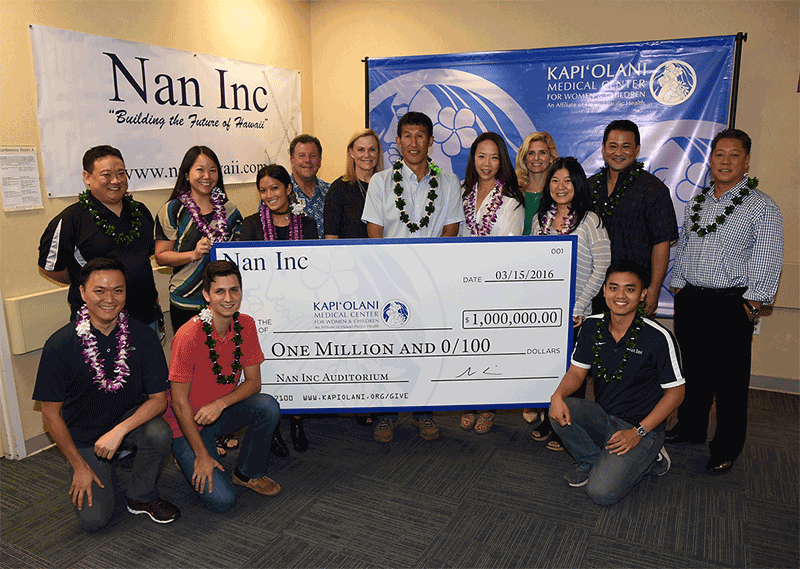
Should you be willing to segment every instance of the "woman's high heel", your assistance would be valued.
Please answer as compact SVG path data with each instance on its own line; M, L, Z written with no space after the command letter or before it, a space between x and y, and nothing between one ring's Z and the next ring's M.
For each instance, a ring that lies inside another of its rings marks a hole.
M271 451L272 455L279 457L284 457L289 456L289 450L282 438L279 425L278 425L274 431L272 440L271 445Z
M294 449L298 452L302 452L308 449L309 444L305 434L302 417L298 418L290 417L290 432Z

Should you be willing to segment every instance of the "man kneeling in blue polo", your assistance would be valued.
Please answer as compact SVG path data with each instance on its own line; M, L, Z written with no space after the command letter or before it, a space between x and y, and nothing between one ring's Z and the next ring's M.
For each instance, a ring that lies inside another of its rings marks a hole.
M561 438L566 449L576 461L575 466L564 477L572 487L586 486L586 493L598 504L611 505L623 498L642 477L652 470L660 476L669 470L670 460L663 446L665 421L683 400L684 388L678 345L672 334L653 320L644 317L638 307L645 300L649 278L641 265L628 261L618 261L609 267L603 289L610 313L590 316L585 320L578 336L569 369L551 398L550 416L555 431ZM593 375L595 401L567 397L583 383L590 369Z

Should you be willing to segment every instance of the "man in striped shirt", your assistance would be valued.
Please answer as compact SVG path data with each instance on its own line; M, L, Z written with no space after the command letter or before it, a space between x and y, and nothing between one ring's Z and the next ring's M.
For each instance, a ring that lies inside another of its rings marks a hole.
M710 169L714 182L691 200L686 206L683 230L678 243L672 274L670 289L675 296L675 331L684 356L687 381L686 398L678 413L679 423L666 435L669 442L705 443L712 401L716 395L717 429L709 447L711 456L705 468L713 474L729 471L743 449L746 436L748 391L750 376L753 323L763 303L771 303L777 290L783 257L783 222L779 208L771 198L757 189L758 180L748 176L751 145L751 138L741 130L727 129L717 134L712 143Z

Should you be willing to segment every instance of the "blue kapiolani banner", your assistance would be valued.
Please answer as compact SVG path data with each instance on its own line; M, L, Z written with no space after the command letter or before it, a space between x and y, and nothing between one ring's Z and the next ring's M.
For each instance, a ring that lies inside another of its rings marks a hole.
M640 160L644 161L646 169L664 181L672 194L679 226L682 222L685 203L707 183L711 139L717 132L727 126L734 62L735 35L715 37L497 52L486 52L368 59L370 126L380 134L387 161L395 161L400 155L395 143L397 120L410 109L427 113L434 122L434 161L463 178L471 144L479 133L493 131L503 135L512 153L516 153L525 137L534 131L547 131L553 136L560 156L575 155L590 176L602 166L602 136L605 126L614 119L630 119L638 124L642 137ZM672 315L672 297L663 290L658 314Z

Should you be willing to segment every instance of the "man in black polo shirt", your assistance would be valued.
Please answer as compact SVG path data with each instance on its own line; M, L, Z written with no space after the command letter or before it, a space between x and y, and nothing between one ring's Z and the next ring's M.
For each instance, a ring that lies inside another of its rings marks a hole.
M160 318L160 310L157 304L157 295L150 258L154 253L154 224L152 215L144 205L133 200L128 193L128 178L120 151L110 146L97 146L88 150L83 157L83 180L88 189L79 196L79 202L67 207L49 223L40 240L38 265L42 274L58 282L70 285L68 295L72 320L83 303L78 288L78 274L87 261L98 257L117 258L125 268L129 289L127 309L132 317L156 329Z
M129 317L125 311L126 287L123 267L119 261L97 257L86 264L79 273L79 291L86 305L77 312L77 320L66 325L51 336L44 346L32 399L40 401L44 425L68 461L71 497L81 525L90 532L102 528L113 515L115 503L114 476L120 449L134 449L131 482L127 491L128 511L134 514L146 514L157 523L168 523L181 516L177 507L159 498L156 486L158 475L171 450L172 431L161 416L167 406L168 371L162 348L155 332L145 325Z
M610 314L588 316L579 332L570 367L551 398L550 417L555 431L577 463L564 477L572 487L586 486L586 493L598 504L609 505L618 502L650 470L661 476L669 469L670 459L663 447L665 421L683 400L684 386L677 343L671 333L639 312L639 304L647 298L647 273L642 267L629 261L620 261L609 266L603 289ZM595 401L567 397L581 386L590 369L594 380Z
M588 180L593 211L600 216L608 232L611 243L612 264L623 259L634 261L646 269L649 274L649 283L645 307L648 315L652 316L656 311L663 282L668 268L670 244L678 239L678 227L674 208L668 189L660 179L643 169L643 163L637 160L640 150L640 133L637 125L629 120L616 120L609 123L604 132L602 151L605 164L602 169ZM602 295L598 295L593 304L594 312L602 312L605 308Z

